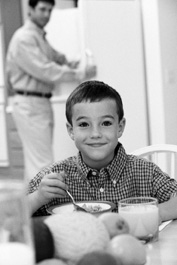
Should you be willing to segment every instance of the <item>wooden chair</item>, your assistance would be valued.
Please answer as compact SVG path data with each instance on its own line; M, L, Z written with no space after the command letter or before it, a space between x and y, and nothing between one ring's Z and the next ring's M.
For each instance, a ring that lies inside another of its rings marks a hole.
M168 173L171 178L173 178L177 179L177 145L165 144L154 144L156 145L152 145L148 146L138 149L131 153L134 155L145 158L157 164L164 172Z

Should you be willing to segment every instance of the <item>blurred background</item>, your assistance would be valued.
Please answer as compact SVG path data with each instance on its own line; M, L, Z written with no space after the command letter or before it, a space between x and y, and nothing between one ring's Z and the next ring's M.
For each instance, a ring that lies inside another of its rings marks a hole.
M147 145L160 143L177 144L177 0L77 0L56 0L56 4L50 21L46 28L48 39L54 48L67 54L68 58L78 57L84 66L86 60L92 60L97 66L97 75L93 78L104 82L114 87L121 95L123 100L126 120L126 126L124 134L120 140L126 148L128 153ZM11 106L11 99L14 95L6 89L4 71L4 62L9 41L14 31L23 24L28 15L27 0L0 0L0 128L0 175L7 176L11 175L15 178L23 175L23 150L11 115L13 110ZM55 119L54 144L53 144L55 160L59 160L72 155L77 151L66 130L65 107L66 98L78 84L76 81L66 80L56 85L55 93L51 100L54 111Z

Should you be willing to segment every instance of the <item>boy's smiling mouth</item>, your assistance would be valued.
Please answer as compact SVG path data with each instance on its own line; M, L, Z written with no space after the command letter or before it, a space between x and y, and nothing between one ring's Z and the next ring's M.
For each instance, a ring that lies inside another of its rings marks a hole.
M101 147L107 144L105 143L91 143L87 144L88 146L95 147Z

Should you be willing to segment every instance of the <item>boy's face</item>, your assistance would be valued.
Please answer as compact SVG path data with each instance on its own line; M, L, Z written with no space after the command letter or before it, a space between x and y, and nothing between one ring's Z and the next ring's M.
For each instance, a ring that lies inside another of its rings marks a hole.
M77 148L81 151L82 157L85 163L92 168L99 169L106 166L110 163L114 156L114 152L118 142L118 138L122 135L125 125L125 119L119 122L119 118L117 112L116 102L110 99L106 99L99 102L84 102L75 104L72 109L72 126L68 124L67 126L69 135L75 142Z
M47 2L39 1L35 7L33 9L31 6L30 11L30 17L32 21L36 24L37 24L38 27L43 28L44 28L49 21L53 7L53 5Z

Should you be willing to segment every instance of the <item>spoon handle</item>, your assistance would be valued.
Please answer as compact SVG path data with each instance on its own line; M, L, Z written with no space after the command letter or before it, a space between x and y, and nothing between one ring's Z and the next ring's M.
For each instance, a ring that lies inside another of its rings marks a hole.
M67 189L66 191L68 195L69 195L72 200L72 202L76 211L80 211L87 212L84 208L79 206L80 205L77 205L73 197L69 191Z

